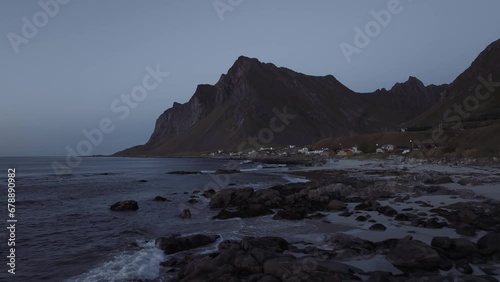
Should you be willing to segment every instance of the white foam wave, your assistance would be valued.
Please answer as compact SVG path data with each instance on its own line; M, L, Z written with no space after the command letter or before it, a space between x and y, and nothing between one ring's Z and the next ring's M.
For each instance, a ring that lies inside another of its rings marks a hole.
M70 282L87 282L106 281L141 280L152 280L158 278L160 274L160 263L165 260L165 256L162 250L156 247L154 240L139 245L143 248L142 249L133 253L123 253L115 256L112 260L101 265L93 269L86 273L74 278L69 279Z
M283 178L284 179L290 183L306 183L311 181L305 178L297 177L293 177L288 175L284 175Z

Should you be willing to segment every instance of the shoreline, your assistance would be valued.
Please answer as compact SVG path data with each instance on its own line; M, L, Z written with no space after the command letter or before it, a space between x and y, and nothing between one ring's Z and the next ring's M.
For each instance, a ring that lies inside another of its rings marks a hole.
M258 222L261 217L268 219L294 222L315 229L304 235L310 240L287 242L283 249L270 255L270 260L260 258L254 254L260 251L248 246L248 240L257 244L268 241L285 240L277 237L244 238L240 241L223 241L214 246L216 250L205 254L188 253L178 257L172 255L162 266L162 275L173 281L216 281L221 277L236 281L285 281L293 277L301 277L306 280L313 277L337 277L350 280L365 280L384 277L385 281L411 281L423 276L434 279L452 277L482 279L493 281L500 279L500 250L489 253L489 248L497 248L484 243L490 238L500 238L500 205L498 201L477 195L472 189L488 184L499 187L500 181L499 173L485 172L483 176L475 172L464 178L458 174L416 170L410 165L401 164L404 168L370 167L359 169L328 167L314 167L290 171L286 174L308 178L309 182L280 185L264 189L232 188L219 191L210 198L210 210L219 211L214 220L226 220L232 218L252 219ZM294 265L301 271L277 271L285 265ZM412 258L403 257L409 249L418 249ZM304 269L304 260L315 263L315 267ZM300 238L300 229L293 228L288 231ZM462 189L452 189L452 185L461 185ZM427 262L423 262L419 255L429 258ZM405 265L407 260L414 262L410 265ZM440 240L447 241L443 247ZM427 164L419 164L414 167L421 167ZM465 169L471 165L460 165ZM243 264L235 263L242 260Z

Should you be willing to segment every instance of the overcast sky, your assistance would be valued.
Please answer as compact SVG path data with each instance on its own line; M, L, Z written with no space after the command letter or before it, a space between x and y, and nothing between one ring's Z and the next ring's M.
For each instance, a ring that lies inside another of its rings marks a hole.
M369 92L383 87L389 88L396 82L406 81L409 76L416 76L426 84L451 83L488 44L500 37L500 0L471 1L462 0L422 1L401 0L399 5L393 0L362 1L302 0L225 0L211 1L178 0L166 1L93 0L85 1L42 0L38 1L0 1L0 8L0 147L0 156L66 155L66 147L75 148L85 137L81 131L96 129L103 118L109 118L113 132L103 134L103 140L92 147L92 154L109 154L134 145L145 143L152 132L156 118L176 101L182 103L188 101L198 84L214 84L241 54L311 75L333 75L354 91ZM145 79L149 90L146 97L126 112L120 94L129 95L133 89L140 89ZM356 27L363 31L368 25L369 42L355 42ZM169 77L148 78L147 66L169 73ZM352 53L347 60L340 46L343 42ZM381 23L374 24L372 11L378 12ZM115 110L110 109L117 98ZM46 9L39 4L48 2Z

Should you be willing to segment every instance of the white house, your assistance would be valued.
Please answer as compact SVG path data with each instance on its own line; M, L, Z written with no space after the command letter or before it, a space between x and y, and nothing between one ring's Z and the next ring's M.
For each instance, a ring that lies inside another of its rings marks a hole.
M386 144L388 145L383 145L382 148L383 150L388 151L393 151L395 148L395 146L390 144Z
M298 150L298 153L303 154L308 154L309 150L309 149L305 147L303 148Z

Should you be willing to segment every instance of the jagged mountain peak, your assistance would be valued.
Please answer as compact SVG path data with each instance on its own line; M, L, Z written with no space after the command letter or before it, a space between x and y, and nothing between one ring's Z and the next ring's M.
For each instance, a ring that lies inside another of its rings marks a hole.
M240 56L227 72L215 85L199 85L190 100L184 104L176 104L161 115L157 120L154 132L147 143L118 153L118 155L165 155L206 152L221 149L233 149L249 137L258 135L260 130L269 126L270 120L278 110L297 117L284 131L274 135L271 145L306 145L323 138L362 132L375 131L383 126L397 126L423 112L439 100L439 95L427 89L418 79L410 78L408 82L398 84L397 90L391 89L381 96L379 92L364 94L356 93L341 83L332 75L322 76L311 76L269 63L263 63L257 59ZM398 95L401 90L408 95Z

